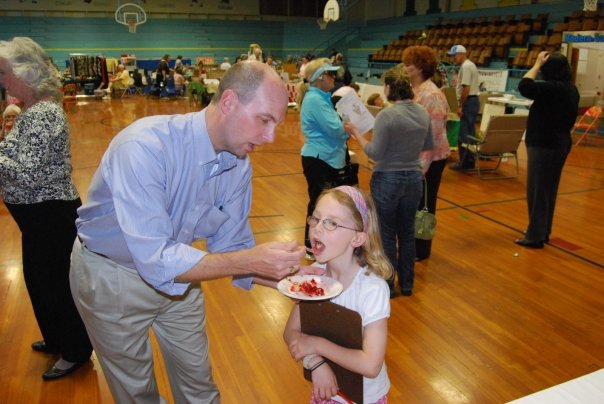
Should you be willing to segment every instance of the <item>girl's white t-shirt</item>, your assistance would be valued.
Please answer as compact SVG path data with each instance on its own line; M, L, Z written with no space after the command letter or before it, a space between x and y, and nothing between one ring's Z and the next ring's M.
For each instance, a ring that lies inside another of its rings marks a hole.
M344 290L341 294L330 300L332 302L357 312L361 315L363 328L373 322L390 316L390 291L387 282L373 273L368 271L366 267L359 269L358 273L349 287ZM363 380L364 403L373 403L388 393L390 387L390 383L384 363L377 377L372 379L364 377ZM333 400L346 403L337 396L332 398ZM315 264L315 266L325 268L325 265Z

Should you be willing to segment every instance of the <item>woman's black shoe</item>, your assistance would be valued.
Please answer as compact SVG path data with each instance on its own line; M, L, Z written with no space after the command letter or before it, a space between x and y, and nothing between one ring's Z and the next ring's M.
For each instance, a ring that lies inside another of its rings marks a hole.
M545 246L543 241L530 241L524 238L522 238L514 240L515 243L521 246L536 249L541 249Z
M45 372L43 373L42 378L47 381L54 380L65 376L70 374L86 363L88 362L88 358L87 360L75 363L70 367L66 369L60 369L53 365Z
M58 353L58 350L53 349L48 346L44 340L43 340L32 343L31 346L33 350L38 352L50 354L54 354Z

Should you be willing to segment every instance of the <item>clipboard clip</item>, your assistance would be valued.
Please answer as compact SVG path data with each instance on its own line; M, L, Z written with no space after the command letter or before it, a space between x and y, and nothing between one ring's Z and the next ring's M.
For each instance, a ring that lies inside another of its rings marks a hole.
M338 396L344 400L347 404L355 404L353 401L340 390L337 391L337 396Z

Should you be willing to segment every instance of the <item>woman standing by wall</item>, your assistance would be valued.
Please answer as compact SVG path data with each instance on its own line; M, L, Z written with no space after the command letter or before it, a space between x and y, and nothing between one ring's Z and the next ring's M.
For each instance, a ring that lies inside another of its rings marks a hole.
M24 279L43 340L32 344L32 350L50 354L60 354L61 358L41 375L46 381L67 375L89 360L92 350L85 328L74 304L69 285L70 254L76 235L75 219L81 202L71 178L69 131L67 120L61 105L61 85L58 73L44 50L30 38L17 37L9 41L0 41L0 83L11 93L23 101L24 106L12 129L0 145L0 187L7 207L22 233L22 254Z
M370 182L371 193L376 205L384 250L397 273L399 286L404 296L411 296L414 284L415 246L414 229L415 216L422 192L422 173L419 155L421 151L434 148L430 117L423 107L412 100L414 96L404 65L399 65L384 73L384 93L392 106L381 111L376 118L373 131L373 137L370 143L350 122L345 124L346 131L357 140L367 155L376 162ZM395 282L392 278L389 282L391 296L395 296Z
M436 51L427 46L412 46L406 48L403 54L403 61L415 95L414 100L425 108L430 117L432 128L434 148L420 153L420 159L426 183L427 193L427 204L429 212L435 214L438 191L445 166L450 153L450 146L447 139L446 125L449 106L445 96L432 80L437 67ZM429 257L431 253L432 240L415 239L416 259L420 261ZM424 189L420 201L418 210L423 209L425 200Z
M531 248L543 248L545 242L548 242L551 232L558 187L565 162L572 145L571 130L576 120L578 112L579 92L571 80L571 68L565 56L558 52L550 53L543 51L538 56L533 67L525 74L518 87L520 94L527 98L534 100L529 112L525 140L528 160L527 169L527 196L529 223L524 237L514 241L519 245ZM540 70L544 81L535 81Z

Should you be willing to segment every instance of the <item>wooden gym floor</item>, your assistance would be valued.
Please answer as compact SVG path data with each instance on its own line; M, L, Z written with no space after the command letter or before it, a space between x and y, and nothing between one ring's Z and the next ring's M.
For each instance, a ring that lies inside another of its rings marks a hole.
M485 181L473 175L445 170L438 201L438 227L431 258L416 265L416 287L412 297L393 299L386 361L392 385L388 400L393 403L503 403L594 371L604 367L604 146L574 146L565 167L560 187L552 239L543 250L526 250L511 242L520 236L528 221L525 194L526 155L521 144L521 175L516 179ZM214 378L221 391L223 403L308 403L311 385L302 378L301 366L291 359L281 336L292 302L274 290L258 287L249 293L231 287L228 279L204 283ZM55 359L32 351L29 345L40 338L21 273L20 233L3 204L0 210L0 364L0 403L112 403L111 396L96 357L73 375L57 381L43 382L40 375ZM251 223L258 242L295 239L302 243L307 196L298 152L303 142L298 114L291 110L274 143L260 148L251 154L254 170ZM141 116L190 112L199 108L183 100L164 101L137 96L116 100L81 101L70 109L74 179L84 201L89 182L108 143L119 130ZM361 187L367 190L370 172L357 143L349 144L359 155ZM154 364L161 392L169 397L169 384L160 358Z

